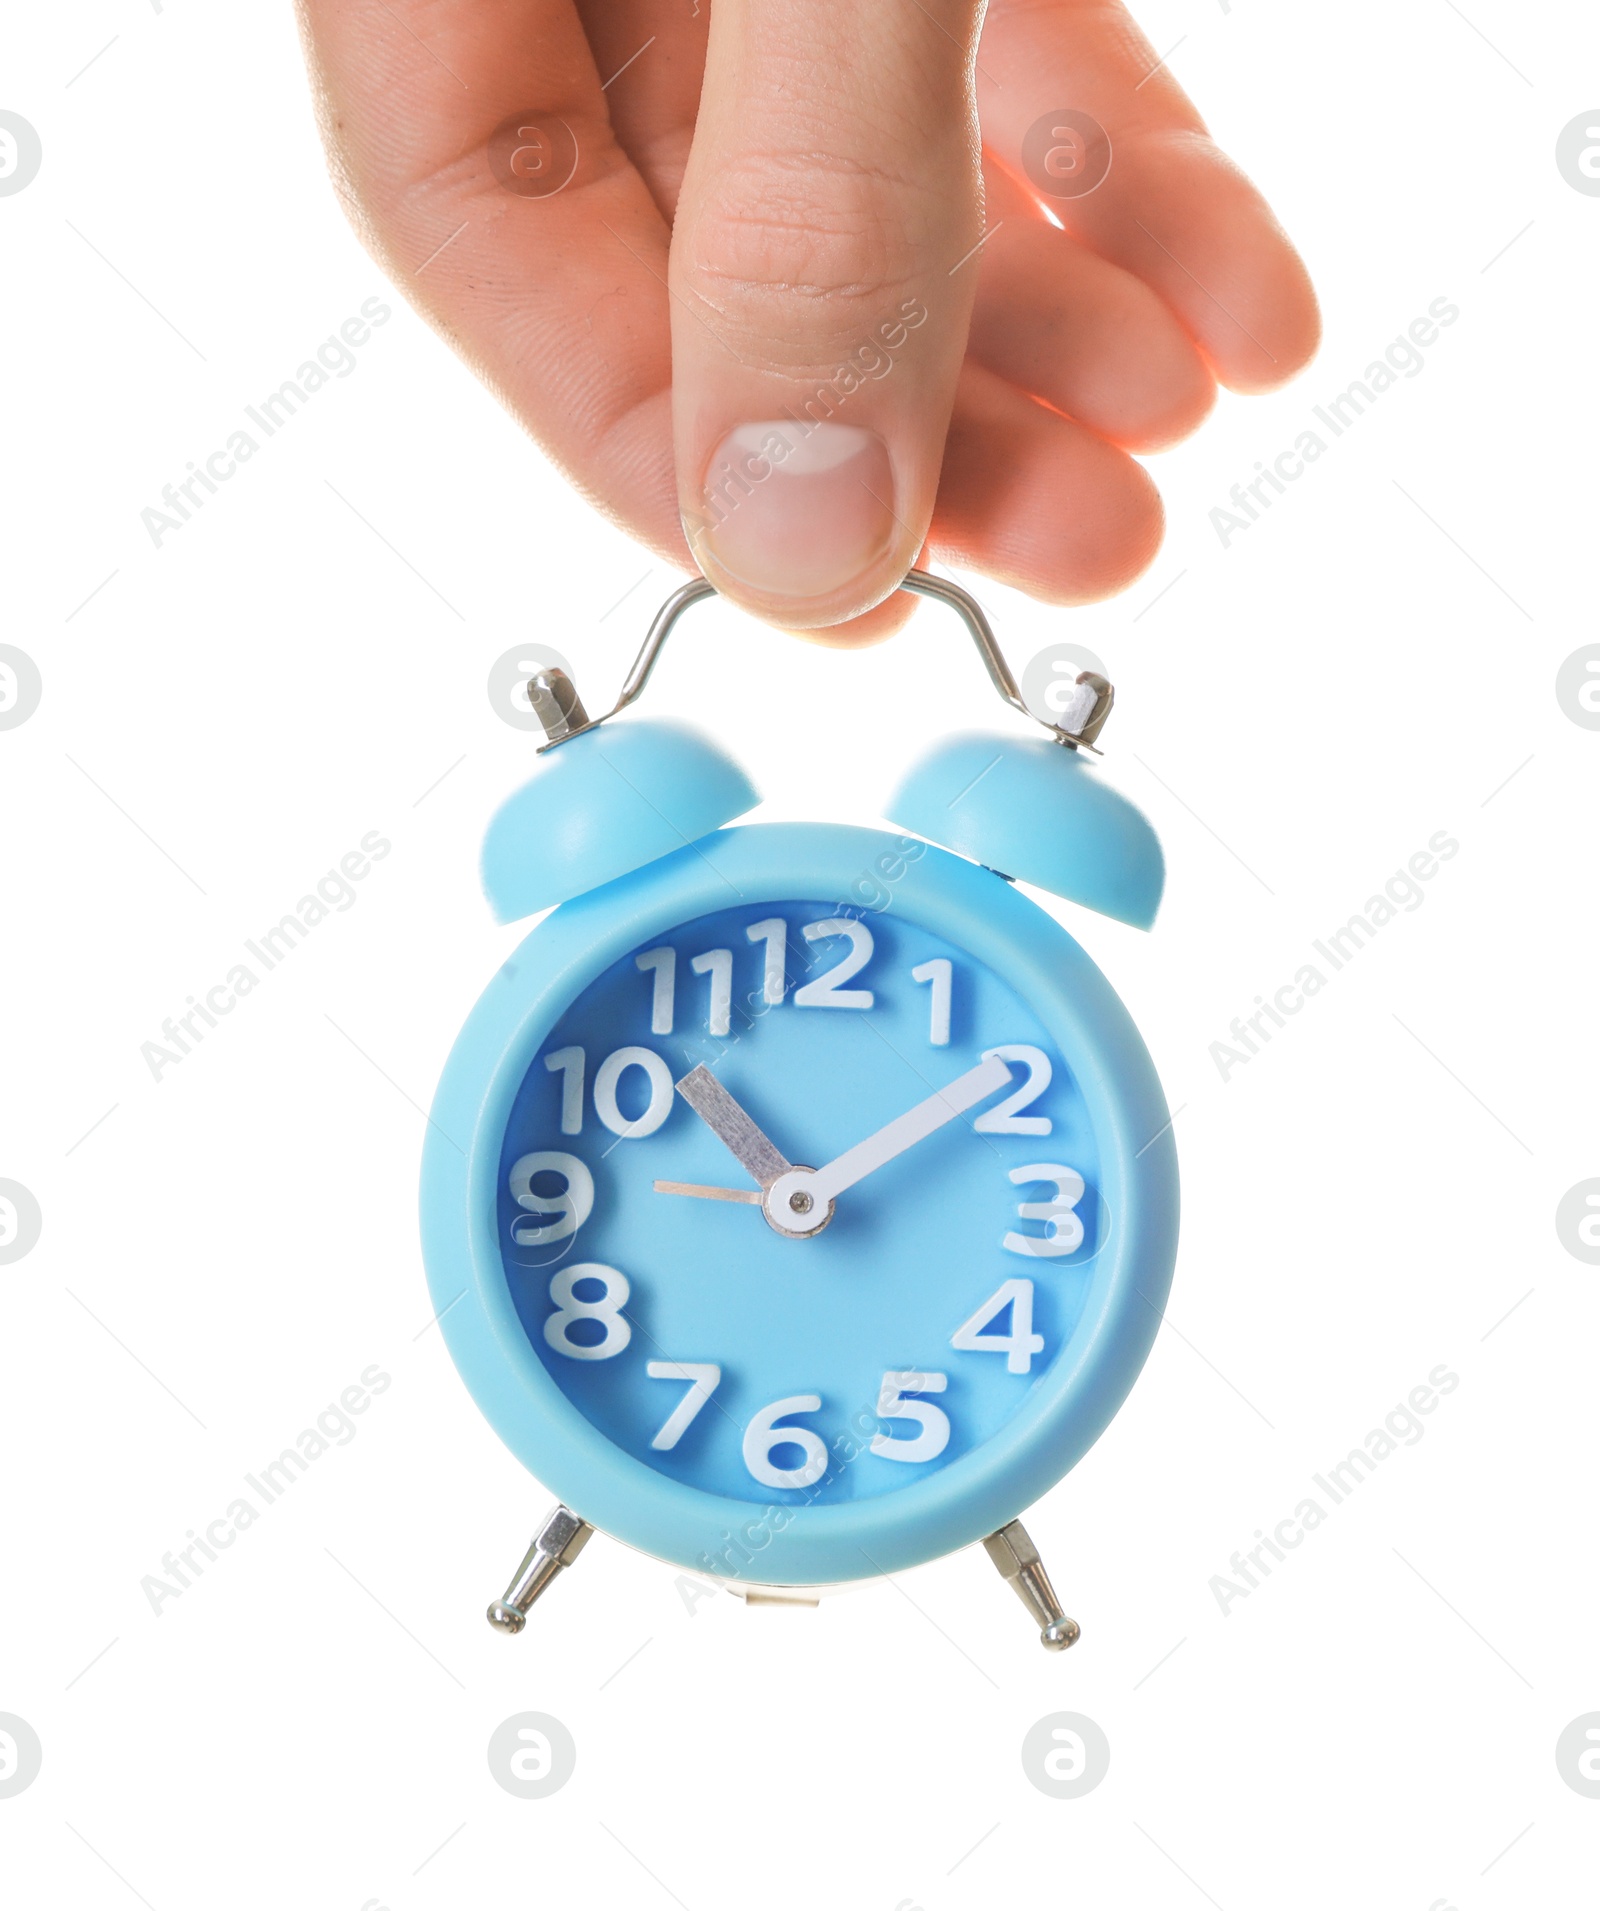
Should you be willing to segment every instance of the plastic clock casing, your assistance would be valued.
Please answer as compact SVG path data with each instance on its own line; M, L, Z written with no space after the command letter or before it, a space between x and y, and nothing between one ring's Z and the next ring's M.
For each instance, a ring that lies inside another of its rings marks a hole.
M561 1012L603 970L666 929L727 906L731 882L743 903L846 896L898 840L880 830L795 822L726 828L562 905L534 928L486 988L455 1043L438 1088L424 1153L420 1218L430 1289L452 1357L478 1405L507 1446L541 1482L595 1526L661 1559L700 1570L767 1509L758 1501L722 1497L672 1480L611 1442L561 1392L517 1317L497 1239L497 1192L505 1128L523 1078ZM887 911L947 938L1003 977L1032 1007L1076 1080L1095 1127L1111 1233L1097 1258L1074 1334L1018 1409L983 1445L891 1494L827 1505L787 1506L745 1576L758 1584L813 1585L860 1579L869 1570L898 1571L972 1543L1017 1516L1075 1465L1119 1409L1150 1350L1170 1285L1177 1240L1178 1176L1167 1108L1153 1065L1126 1009L1089 957L1052 918L992 872L929 845L891 888ZM818 1346L830 1332L819 1312Z

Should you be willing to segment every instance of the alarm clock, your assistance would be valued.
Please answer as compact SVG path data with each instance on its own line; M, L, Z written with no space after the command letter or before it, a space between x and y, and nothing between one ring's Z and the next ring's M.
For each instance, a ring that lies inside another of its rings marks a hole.
M488 825L483 886L501 921L547 912L492 979L455 1042L433 1104L422 1167L422 1231L431 1296L459 1374L504 1443L557 1498L489 1622L511 1633L596 1530L757 1601L815 1601L821 1589L891 1574L981 1540L1056 1650L1078 1637L1018 1516L1080 1460L1126 1398L1159 1325L1175 1259L1179 1187L1170 1119L1154 1067L1126 1009L1090 957L1018 882L1145 928L1154 920L1165 872L1153 829L1092 765L1112 686L1085 672L1052 725L1029 713L979 604L950 581L913 571L903 587L951 606L967 625L998 693L1036 734L968 733L944 740L916 765L885 808L894 830L798 822L733 825L760 800L746 775L706 736L675 723L627 718L679 616L714 590L697 578L659 611L613 711L591 719L564 672L540 671L527 689L547 736L537 771Z

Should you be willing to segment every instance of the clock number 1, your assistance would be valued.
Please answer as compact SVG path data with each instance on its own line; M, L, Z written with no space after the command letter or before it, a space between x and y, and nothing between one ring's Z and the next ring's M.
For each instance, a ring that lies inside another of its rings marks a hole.
M930 1001L930 1045L947 1046L950 1040L952 988L952 962L947 958L934 958L913 968L911 972L914 982L931 984Z

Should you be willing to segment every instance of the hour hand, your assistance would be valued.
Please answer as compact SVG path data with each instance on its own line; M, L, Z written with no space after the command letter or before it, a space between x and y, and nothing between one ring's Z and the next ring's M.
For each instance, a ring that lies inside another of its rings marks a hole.
M675 1085L678 1091L763 1190L792 1167L790 1163L708 1068L701 1063Z

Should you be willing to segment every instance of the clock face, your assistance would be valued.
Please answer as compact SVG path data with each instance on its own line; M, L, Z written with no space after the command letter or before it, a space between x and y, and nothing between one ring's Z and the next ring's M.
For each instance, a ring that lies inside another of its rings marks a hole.
M496 1223L505 1279L526 1340L566 1399L615 1447L668 1479L735 1501L794 1507L873 1499L927 1479L995 1437L1069 1349L1112 1221L1102 1198L1098 1142L1080 1086L1029 1004L979 959L905 917L804 900L724 908L653 936L602 971L557 1018L517 1090L500 1152ZM874 1571L868 1537L860 1571Z

